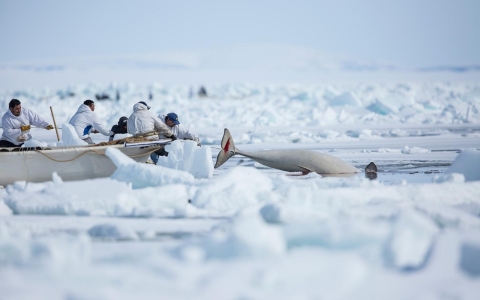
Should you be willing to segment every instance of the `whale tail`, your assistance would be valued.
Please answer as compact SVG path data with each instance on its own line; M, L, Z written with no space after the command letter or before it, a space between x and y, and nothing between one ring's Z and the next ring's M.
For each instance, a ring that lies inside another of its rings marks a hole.
M221 146L222 150L219 153L214 168L218 168L219 167L227 161L228 159L236 154L237 150L234 144L234 142L228 129L226 127L224 130L224 134L221 142Z

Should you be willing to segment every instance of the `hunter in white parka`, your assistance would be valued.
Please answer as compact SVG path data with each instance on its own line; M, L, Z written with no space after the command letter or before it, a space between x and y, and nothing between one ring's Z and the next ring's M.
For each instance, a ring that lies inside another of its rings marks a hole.
M94 111L94 104L92 100L86 100L84 103L80 105L77 111L74 116L70 119L69 123L73 126L77 134L80 139L85 140L89 138L92 131L96 130L103 135L108 136L112 135L113 133L102 125Z
M1 139L2 140L7 141L15 145L19 146L23 144L26 140L30 140L32 137L30 133L30 125L47 129L53 129L53 127L40 116L34 112L22 106L18 116L15 116L10 109L3 115L2 120L3 133ZM22 127L29 128L22 131ZM20 104L16 105L19 106Z
M135 136L145 135L147 139L153 140L157 140L163 135L168 138L175 138L171 130L159 119L150 112L147 104L143 102L136 103L133 108L134 112L129 116L127 123L127 132ZM159 134L155 134L156 131Z

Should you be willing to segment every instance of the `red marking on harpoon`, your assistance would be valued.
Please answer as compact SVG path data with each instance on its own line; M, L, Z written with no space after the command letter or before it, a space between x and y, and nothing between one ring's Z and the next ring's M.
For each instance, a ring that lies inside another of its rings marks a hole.
M227 153L229 151L230 143L230 138L229 138L226 143L224 148L224 152Z

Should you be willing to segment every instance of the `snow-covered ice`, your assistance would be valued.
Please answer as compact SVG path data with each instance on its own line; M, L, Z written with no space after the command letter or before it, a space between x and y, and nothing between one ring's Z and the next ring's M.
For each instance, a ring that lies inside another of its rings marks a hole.
M108 128L124 115L128 116L133 103L146 100L155 114L176 112L181 122L201 139L202 148L192 141L176 141L167 146L169 157L161 157L157 165L137 163L112 147L105 152L118 168L111 177L78 181L64 181L54 172L52 181L41 183L17 182L0 190L0 298L13 299L159 299L477 299L480 292L480 85L475 82L413 82L380 83L256 84L240 83L206 85L209 97L190 95L190 85L96 83L71 85L58 90L40 89L0 90L0 107L5 108L11 98L19 98L24 105L47 118L50 105L54 109L62 140L58 143L55 132L34 128L29 146L81 145L68 121L80 103L98 93L119 94L120 99L97 100L95 112ZM362 170L372 160L380 169L375 178L362 173L348 177L323 177L317 174L298 176L262 166L245 157L234 156L218 169L213 168L224 128L229 128L239 148L249 151L272 149L305 149L322 152L340 158ZM94 142L106 141L108 137L92 134Z

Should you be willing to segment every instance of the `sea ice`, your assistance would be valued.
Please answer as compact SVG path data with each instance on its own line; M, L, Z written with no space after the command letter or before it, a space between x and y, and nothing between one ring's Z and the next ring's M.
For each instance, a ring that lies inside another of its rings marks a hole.
M73 126L68 123L64 123L63 125L62 123L62 130L61 141L57 143L57 146L85 146L89 144L79 138Z
M137 163L132 159L128 157L115 148L109 148L106 150L106 154L113 161L117 168L110 178L120 181L131 183L134 189L138 189L153 186L160 186L169 184L182 183L189 184L193 183L194 178L191 174L187 172L154 165Z
M88 232L89 235L94 238L110 240L137 240L138 236L135 231L128 227L118 225L108 224L98 224L89 229Z
M476 181L480 180L480 151L473 149L467 149L458 154L458 155L451 165L447 170L445 174L459 173L464 175L466 181Z
M216 210L222 212L235 212L242 208L267 201L271 201L277 197L272 191L272 182L270 178L256 169L240 167L236 167L224 173L220 176L215 178L207 184L201 186L197 191L192 200L192 204L200 208Z
M2 199L1 195L0 198L0 216L12 215L12 210L6 205Z
M473 277L477 277L480 276L480 243L478 240L477 243L466 242L462 245L461 250L460 268L466 273Z
M430 150L418 147L413 147L405 146L402 150L401 152L404 154L413 154L422 153L426 153L430 152Z
M169 154L166 158L165 156L160 156L156 166L163 166L168 168L180 170L188 172L196 178L211 178L213 175L213 169L211 149L208 146L198 147L196 142L187 140L181 141L177 140L166 146L165 149Z
M31 140L27 140L22 146L22 148L33 147L31 148L38 147L47 147L48 145L48 143L40 141L33 139L29 139Z
M388 254L390 255L392 265L398 268L408 270L422 267L426 262L428 254L432 250L435 237L439 230L436 225L432 220L422 214L415 211L411 211L405 210L398 216L394 226L394 232L387 248L389 250Z
M330 105L335 106L347 105L355 107L359 107L363 106L361 101L354 92L347 92L328 100L328 101Z

